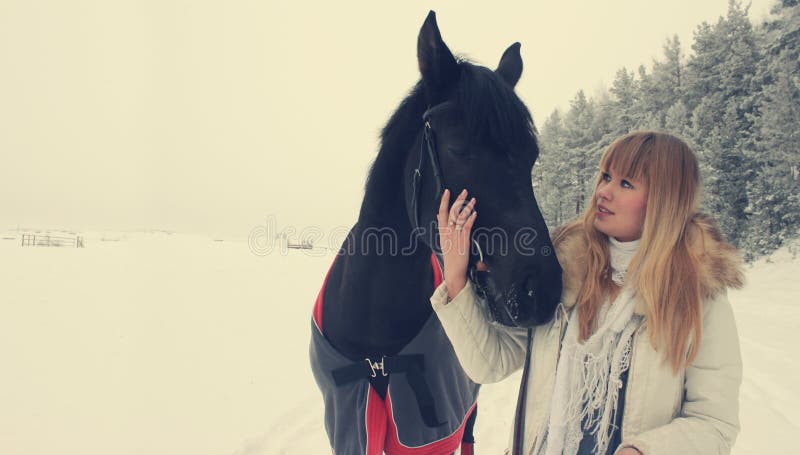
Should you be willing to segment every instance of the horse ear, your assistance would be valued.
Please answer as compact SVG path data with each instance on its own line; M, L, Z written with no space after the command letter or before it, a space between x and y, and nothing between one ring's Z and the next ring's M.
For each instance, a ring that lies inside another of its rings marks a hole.
M431 101L443 95L444 89L457 78L458 66L456 59L442 39L436 20L435 11L430 11L419 32L417 45L418 63L424 86Z
M514 87L519 80L521 76L523 68L523 64L520 52L521 43L517 42L508 47L503 54L495 72L501 76L511 87Z

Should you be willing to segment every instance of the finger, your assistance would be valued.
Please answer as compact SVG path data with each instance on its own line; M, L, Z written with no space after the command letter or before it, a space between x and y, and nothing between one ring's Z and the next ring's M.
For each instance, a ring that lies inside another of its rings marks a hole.
M476 203L476 199L472 198L469 203L465 204L458 215L456 219L456 226L463 226L467 219L474 210L474 207Z
M474 224L475 220L477 216L477 211L473 211L469 217L467 219L464 224L464 232L469 233Z
M477 211L473 211L463 222L459 222L456 226L456 232L462 235L469 237L477 215Z
M441 198L439 210L437 216L439 226L441 227L445 226L448 222L448 209L449 205L450 193L448 189L445 189Z
M473 211L476 204L476 198L473 197L469 202L462 203L462 207L460 213L459 212L459 217L466 219L471 213Z
M465 188L459 195L454 202L450 210L449 223L452 225L454 225L457 219L468 193Z
M454 201L453 206L456 207L461 207L466 199L469 192L465 189L464 188Z
M460 255L469 255L471 244L471 229L477 214L473 211L471 215L466 218L465 222L456 225L456 243Z

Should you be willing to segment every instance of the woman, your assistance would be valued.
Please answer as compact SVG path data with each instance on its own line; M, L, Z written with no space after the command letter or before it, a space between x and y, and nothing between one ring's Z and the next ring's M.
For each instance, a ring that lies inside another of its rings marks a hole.
M558 229L552 237L563 271L564 293L552 322L530 330L504 327L487 321L482 305L466 278L470 233L477 216L475 198L468 201L465 189L448 211L450 192L444 193L438 215L440 239L444 252L444 280L430 300L467 374L477 383L497 382L525 366L509 454L606 454L633 455L729 453L739 429L738 396L742 370L737 331L725 289L742 285L741 264L734 248L726 243L710 218L698 213L700 184L697 160L689 147L680 139L665 133L635 132L616 140L603 155L593 199L581 219Z

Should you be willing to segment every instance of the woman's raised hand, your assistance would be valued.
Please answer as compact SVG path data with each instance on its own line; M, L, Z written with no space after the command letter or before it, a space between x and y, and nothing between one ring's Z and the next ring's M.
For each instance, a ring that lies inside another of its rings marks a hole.
M449 189L443 192L437 217L440 243L442 250L444 265L444 278L446 283L448 295L450 299L454 298L463 288L466 284L466 276L470 249L471 229L478 214L475 210L476 198L467 201L468 190L464 189L457 197L452 206L449 205L450 197Z

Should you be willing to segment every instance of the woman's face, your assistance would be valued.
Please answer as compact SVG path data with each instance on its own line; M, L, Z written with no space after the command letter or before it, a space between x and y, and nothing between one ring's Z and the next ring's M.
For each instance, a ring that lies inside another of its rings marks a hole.
M597 210L595 214L594 226L600 231L609 236L623 242L639 239L642 232L646 209L648 188L644 182L622 177L612 168L602 173L601 180L595 192L595 196L597 203Z

